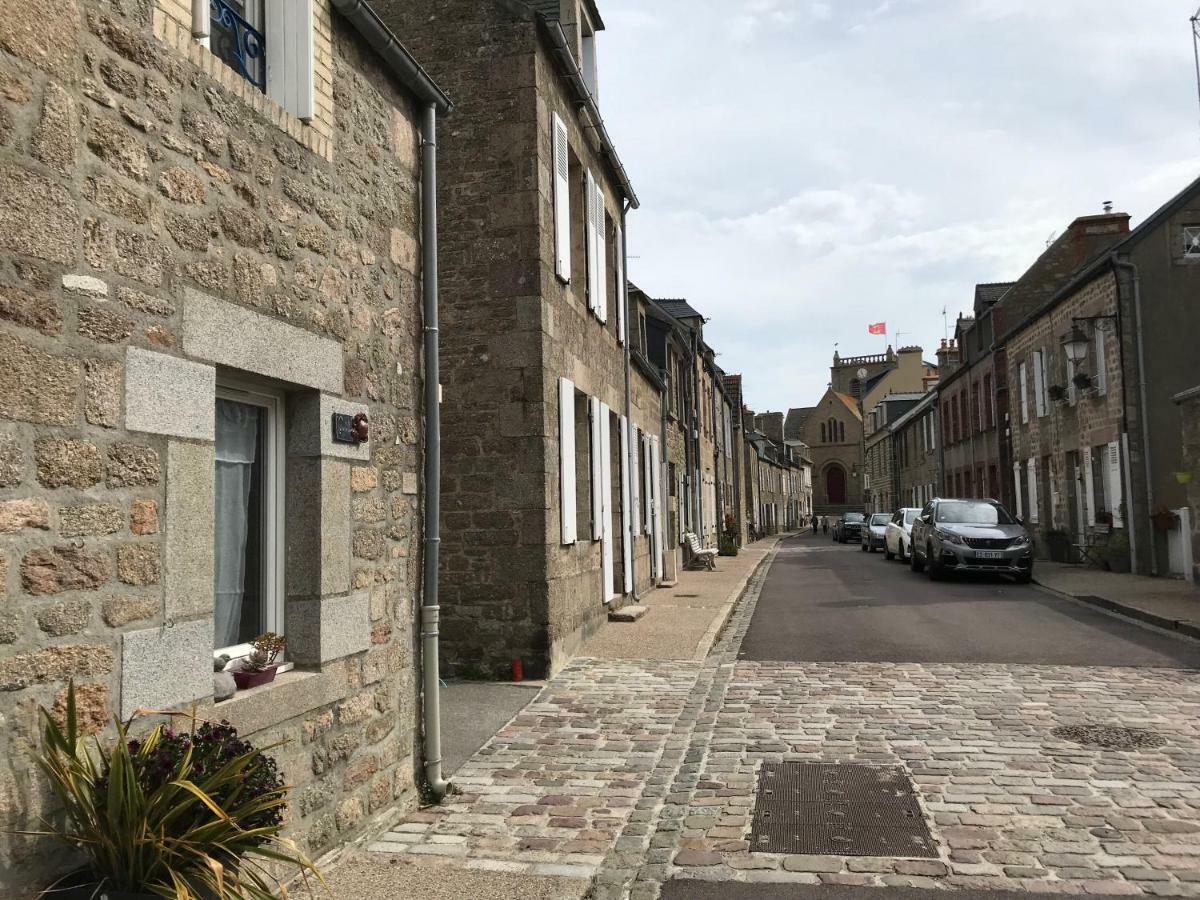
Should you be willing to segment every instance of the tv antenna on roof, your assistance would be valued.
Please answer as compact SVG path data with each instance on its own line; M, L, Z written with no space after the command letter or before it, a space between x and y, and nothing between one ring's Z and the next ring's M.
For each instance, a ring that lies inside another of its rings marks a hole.
M1200 9L1198 9L1195 15L1191 17L1190 21L1192 29L1195 65L1196 69L1198 98L1200 98Z

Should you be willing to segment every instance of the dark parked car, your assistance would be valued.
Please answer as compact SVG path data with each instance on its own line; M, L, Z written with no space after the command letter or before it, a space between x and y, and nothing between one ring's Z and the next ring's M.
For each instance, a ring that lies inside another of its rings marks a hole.
M832 539L838 543L856 542L860 541L860 534L865 522L865 517L863 513L850 512L845 514L836 521L832 530Z
M886 528L892 517L887 513L876 513L871 515L861 530L861 549L865 552L874 552L885 547L885 538Z
M966 499L935 499L926 505L912 525L910 565L914 572L926 571L932 581L949 572L986 572L1009 575L1021 583L1028 583L1033 576L1033 543L1025 528L994 500Z

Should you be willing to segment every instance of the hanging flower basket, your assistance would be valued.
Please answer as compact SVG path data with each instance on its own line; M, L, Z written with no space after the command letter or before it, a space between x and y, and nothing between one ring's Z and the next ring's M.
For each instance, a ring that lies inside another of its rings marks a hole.
M1193 475L1191 471L1177 471L1173 473L1178 484L1185 485L1192 483Z
M1064 399L1066 394L1065 388L1060 385L1050 385L1047 390L1049 397L1052 401L1060 401Z

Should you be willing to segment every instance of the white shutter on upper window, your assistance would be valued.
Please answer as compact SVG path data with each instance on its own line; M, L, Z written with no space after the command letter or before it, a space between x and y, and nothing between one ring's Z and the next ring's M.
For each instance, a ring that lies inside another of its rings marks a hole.
M1019 376L1020 412L1020 419L1022 424L1028 423L1029 419L1029 412L1027 382L1027 374L1026 363L1020 363L1018 372Z
M614 224L614 255L616 279L617 331L618 342L623 345L627 338L627 285L625 276L624 263L623 231L619 222Z
M658 438L651 435L650 443L651 449L652 471L651 485L653 497L653 513L654 517L653 536L653 556L655 577L661 578L663 571L663 555L664 545L662 528L665 505L662 495L661 476L661 459Z
M266 92L268 97L300 119L309 120L314 117L314 0L265 0L266 42Z
M592 541L599 541L602 537L603 510L602 505L602 460L603 456L601 404L597 397L589 397L590 470L591 482Z
M1114 527L1123 527L1124 523L1121 508L1123 500L1123 485L1121 468L1120 445L1116 440L1107 444L1107 454L1109 493L1111 500L1111 507L1112 523Z
M1042 350L1034 351L1032 356L1033 364L1034 393L1035 407L1037 417L1043 417L1047 414L1046 401L1046 387L1044 357Z
M644 484L643 499L643 529L646 534L651 534L652 530L653 474L653 465L651 456L653 435L643 435Z
M607 265L608 257L606 212L603 191L598 182L594 187L596 198L594 203L596 244L596 272L597 296L595 309L597 317L602 324L607 322L608 307L607 303L608 293Z
M1090 448L1083 448L1081 452L1083 464L1082 469L1082 477L1084 482L1081 493L1085 509L1085 519L1088 526L1094 526L1096 522L1095 514L1096 510L1093 483L1093 468Z
M555 248L555 264L556 274L563 282L569 282L571 277L570 183L569 178L569 146L566 125L556 112L552 116L553 163L554 169L553 189Z
M574 384L569 380L564 378L559 380L560 441L559 447L561 540L562 544L573 544L577 539L576 504L577 504L575 458L576 452L574 411L575 407Z
M1021 463L1017 462L1013 466L1013 470L1015 490L1014 489L1016 507L1015 511L1017 518L1023 518L1022 473Z
M1098 327L1094 331L1095 380L1096 390L1099 395L1105 395L1107 391L1107 365L1105 332Z
M630 444L630 423L623 415L620 419L620 464L621 498L622 505L621 512L624 589L624 593L628 594L633 590L631 561L632 563L631 496L632 491L629 454Z
M1027 462L1027 475L1029 522L1034 523L1039 523L1039 511L1037 481L1036 462L1032 457Z
M594 314L596 310L597 288L597 237L595 227L595 181L590 169L585 172L585 182L584 199L586 264L587 268L586 281L587 307Z

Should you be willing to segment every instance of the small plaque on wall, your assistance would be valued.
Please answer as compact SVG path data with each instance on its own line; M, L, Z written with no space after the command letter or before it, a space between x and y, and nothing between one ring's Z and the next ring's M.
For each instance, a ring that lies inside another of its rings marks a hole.
M353 416L349 414L344 414L334 413L332 417L333 431L333 441L339 443L354 444L358 443L354 435Z

